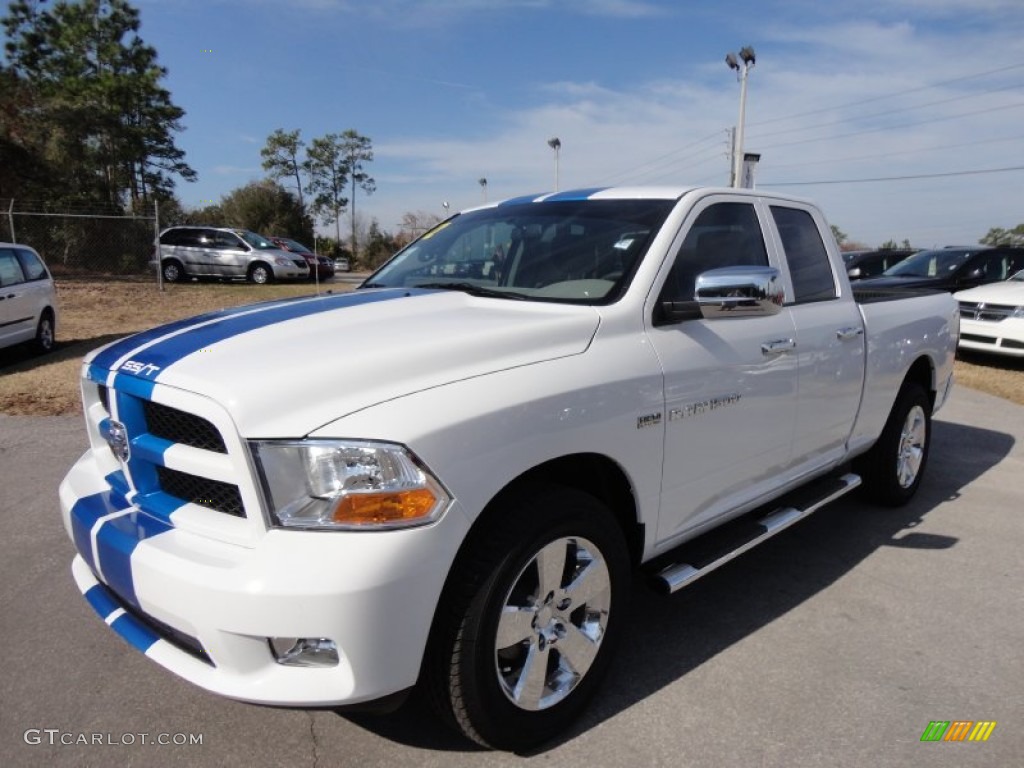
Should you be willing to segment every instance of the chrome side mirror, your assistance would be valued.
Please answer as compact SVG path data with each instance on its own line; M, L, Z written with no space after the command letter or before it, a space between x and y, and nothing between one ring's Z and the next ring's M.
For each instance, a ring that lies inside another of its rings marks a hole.
M716 319L720 318L770 316L780 312L786 301L780 271L772 267L738 266L713 269L698 275L696 282L695 298L699 306L701 315L705 319Z

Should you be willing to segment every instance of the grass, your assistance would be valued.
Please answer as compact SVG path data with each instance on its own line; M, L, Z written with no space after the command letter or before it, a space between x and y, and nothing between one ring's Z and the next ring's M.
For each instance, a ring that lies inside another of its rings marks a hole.
M65 281L58 281L58 297L61 313L57 347L51 354L36 357L26 348L0 350L0 413L15 415L60 415L81 413L79 390L80 360L88 351L125 335L178 319L226 307L259 301L312 294L317 289L311 284L278 284L259 286L244 284L196 283L168 285L162 293L151 283L105 281ZM1024 406L1024 360L978 355L962 355L956 362L956 384L986 392ZM352 284L333 281L320 288L337 292L351 290Z

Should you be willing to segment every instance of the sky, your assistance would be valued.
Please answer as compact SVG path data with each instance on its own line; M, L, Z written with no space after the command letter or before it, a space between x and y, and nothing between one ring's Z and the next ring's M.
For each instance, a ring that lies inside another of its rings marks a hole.
M555 189L556 164L550 138L560 139L558 188L651 184L727 186L729 179L729 132L738 122L741 86L724 55L751 45L757 58L748 75L744 151L760 153L756 186L815 200L850 240L872 248L890 239L923 247L975 243L993 227L1013 228L1024 220L1024 0L735 0L720 3L674 0L133 0L141 11L143 40L157 49L173 101L187 112L176 142L200 177L196 183L179 182L177 191L185 206L200 207L251 181L264 178L259 150L274 129L299 130L304 141L351 128L372 140L375 158L366 168L377 184L373 196L356 193L356 215L395 232L405 212L444 213L499 199Z

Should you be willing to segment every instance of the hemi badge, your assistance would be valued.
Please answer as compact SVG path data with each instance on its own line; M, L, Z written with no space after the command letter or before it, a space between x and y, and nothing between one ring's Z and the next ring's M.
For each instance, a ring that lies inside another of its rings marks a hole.
M642 429L648 427L656 426L660 424L662 420L662 415L659 411L659 413L650 414L637 417L637 429Z

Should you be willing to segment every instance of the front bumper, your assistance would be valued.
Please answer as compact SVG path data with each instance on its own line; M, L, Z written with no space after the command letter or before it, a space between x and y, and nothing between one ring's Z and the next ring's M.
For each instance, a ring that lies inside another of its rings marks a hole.
M1007 318L998 322L982 321L961 317L960 327L959 348L1024 358L1024 318Z
M273 268L275 278L281 280L303 280L308 278L310 274L309 270L296 267L285 267L274 263Z
M104 621L137 649L172 672L212 692L249 702L302 706L330 706L371 701L411 687L416 681L434 610L451 562L468 526L456 504L433 525L408 530L358 533L267 530L249 546L205 537L190 529L155 519L129 502L103 475L106 460L89 451L75 465L59 487L64 524L79 550L71 568L80 591ZM340 662L331 668L285 667L274 660L267 638L329 638L337 644Z

